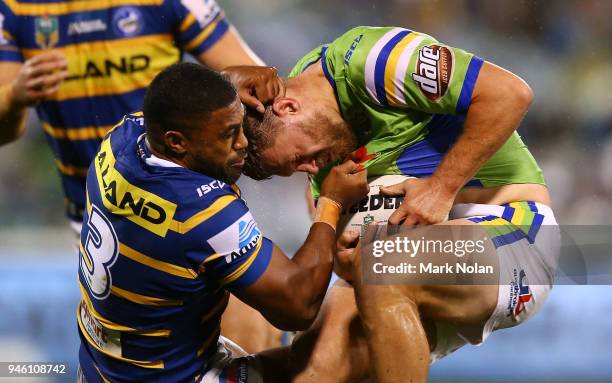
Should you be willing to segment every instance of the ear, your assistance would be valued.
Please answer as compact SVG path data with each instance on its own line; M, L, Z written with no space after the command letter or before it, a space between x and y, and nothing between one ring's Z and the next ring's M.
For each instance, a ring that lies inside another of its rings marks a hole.
M291 97L277 97L274 101L272 105L272 109L277 116L282 117L293 114L298 114L301 110L301 106L300 102L296 99Z
M174 154L178 156L182 156L186 154L188 150L188 141L184 135L184 134L178 131L167 131L164 135L164 141L166 149L170 151Z

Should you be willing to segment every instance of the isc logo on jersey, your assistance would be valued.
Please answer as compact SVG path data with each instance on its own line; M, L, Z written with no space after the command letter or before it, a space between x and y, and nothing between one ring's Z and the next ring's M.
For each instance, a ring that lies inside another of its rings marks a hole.
M224 256L227 264L238 258L246 254L257 246L261 239L261 233L255 221L249 211L221 232L211 238L207 241L216 253Z
M419 50L419 55L416 64L415 71L412 75L413 80L417 83L426 97L432 101L437 101L446 94L451 78L453 66L453 54L450 49L436 45L425 46Z

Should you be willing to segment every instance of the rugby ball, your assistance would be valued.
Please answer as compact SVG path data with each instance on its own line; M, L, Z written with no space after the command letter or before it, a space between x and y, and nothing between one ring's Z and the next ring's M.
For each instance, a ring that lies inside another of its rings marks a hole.
M403 201L404 197L388 197L381 194L379 189L383 186L389 186L400 183L408 179L415 178L403 175L386 175L369 178L368 181L370 189L368 195L357 204L343 211L339 220L337 233L341 233L348 230L363 233L369 224L376 223L381 223L385 224L390 216L400 205Z

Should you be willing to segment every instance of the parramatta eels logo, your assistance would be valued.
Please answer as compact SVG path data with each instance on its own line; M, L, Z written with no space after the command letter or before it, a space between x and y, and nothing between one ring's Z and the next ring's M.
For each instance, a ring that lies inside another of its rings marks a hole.
M116 34L120 36L125 36L129 37L134 36L141 32L143 24L143 18L141 12L137 8L131 7L120 7L115 13L113 17L113 29Z
M58 18L53 16L45 15L41 17L37 17L34 21L35 25L35 39L36 43L40 48L44 49L48 49L53 47L57 45L59 41L59 25Z

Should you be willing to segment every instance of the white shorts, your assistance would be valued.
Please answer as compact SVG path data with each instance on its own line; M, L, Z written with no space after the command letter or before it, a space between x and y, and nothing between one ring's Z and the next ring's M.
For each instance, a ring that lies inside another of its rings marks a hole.
M496 308L486 323L479 343L483 343L493 331L518 325L534 315L543 304L552 288L560 251L560 233L552 210L547 205L531 202L517 202L502 206L477 204L459 204L454 206L450 213L450 219L466 218L483 226L487 231L495 246L499 260L499 288ZM431 355L432 363L451 353L466 344L468 340L450 323L436 323L436 346Z
M217 345L217 351L211 358L209 364L209 369L199 382L202 383L262 383L261 369L257 357L253 355L247 355L245 351L239 346L227 338L220 336Z

